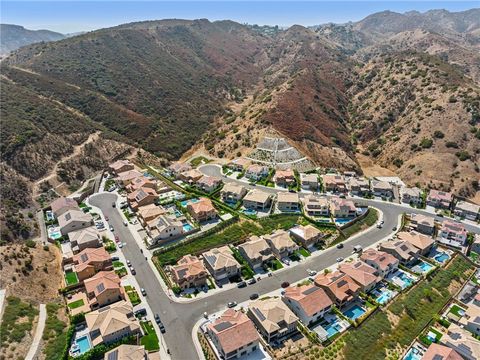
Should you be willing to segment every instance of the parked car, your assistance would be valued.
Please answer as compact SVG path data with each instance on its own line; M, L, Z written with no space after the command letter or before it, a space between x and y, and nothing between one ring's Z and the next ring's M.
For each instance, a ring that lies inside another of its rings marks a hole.
M309 275L310 276L315 276L317 273L317 271L312 270L308 269L307 272Z
M128 221L124 220L123 222L124 226L128 226Z
M336 259L336 262L341 262L345 259L342 257L340 257Z
M247 283L244 281L242 281L237 284L237 288L243 288L247 286Z
M166 330L162 322L161 322L157 325L159 325L160 330L162 334L166 332Z
M290 260L287 258L283 258L282 261L283 262L287 265L290 265Z
M115 242L119 243L118 242L120 241L118 235L115 235Z
M355 245L353 248L353 253L361 253L363 250L362 246L358 245Z
M114 228L111 224L109 227L109 230L112 232L114 232Z
M113 261L119 261L119 257L115 256L110 259Z
M132 266L130 269L132 275L136 275L136 271Z
M154 318L156 323L158 324L161 323L161 322L160 318L158 314L155 314Z
M288 282L283 282L281 285L282 288L286 288L290 286L290 283Z
M392 231L397 231L397 227L393 227Z
M259 294L258 293L254 293L250 295L250 300L254 300L258 298L259 296Z
M112 207L115 208L116 207L116 203L114 202L112 202Z
M229 302L227 305L228 308L232 308L236 306L237 304L237 302L233 301L234 302Z
M123 248L123 244L121 243L119 243L118 246L120 249Z
M145 308L141 308L137 310L134 313L134 315L138 317L145 316L147 315L147 312Z
M131 264L130 260L126 260L126 263L128 267L131 267Z
M143 288L141 288L141 293L143 296L147 296L146 290Z
M341 243L340 243L336 245L336 248L339 249L343 248L345 246Z
M109 221L109 217L107 216L105 216L105 220L108 221Z
M252 279L248 280L248 284L251 285L256 283L257 282L255 278L250 278Z

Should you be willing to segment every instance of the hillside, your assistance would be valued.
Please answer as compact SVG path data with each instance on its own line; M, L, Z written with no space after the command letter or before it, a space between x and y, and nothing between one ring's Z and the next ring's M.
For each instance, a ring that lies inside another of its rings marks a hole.
M0 24L0 31L1 35L0 40L0 57L6 56L11 52L21 47L35 43L43 42L56 41L65 38L65 35L55 32L47 30L30 30L18 25L4 24Z

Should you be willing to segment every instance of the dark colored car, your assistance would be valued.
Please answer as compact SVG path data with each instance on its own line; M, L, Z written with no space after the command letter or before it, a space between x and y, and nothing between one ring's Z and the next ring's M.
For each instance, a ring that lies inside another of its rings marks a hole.
M147 312L145 308L140 308L142 309L139 309L134 312L135 316L139 316L138 317L142 316L146 316Z
M243 288L247 286L247 283L245 281L241 281L243 282L239 282L237 285L237 288Z
M338 243L336 247L339 249L343 248L345 246L341 243L339 243L339 245Z
M157 324L160 324L161 322L160 318L158 314L154 314L156 315L154 317Z
M248 280L248 284L251 285L256 283L258 281L254 278L250 278L252 279Z
M286 288L290 286L289 282L283 282L281 285L282 288Z
M258 298L259 296L259 294L257 293L252 294L250 296L250 300L254 300Z
M116 207L116 203L114 202L112 202L112 207L115 208Z
M161 322L157 325L159 325L160 330L162 334L166 332L166 330L162 322Z

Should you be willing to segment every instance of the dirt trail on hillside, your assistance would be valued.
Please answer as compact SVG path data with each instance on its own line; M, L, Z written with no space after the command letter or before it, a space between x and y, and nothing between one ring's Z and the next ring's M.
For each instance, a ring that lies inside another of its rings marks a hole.
M59 164L65 161L67 161L76 156L80 155L81 152L86 145L98 140L100 132L96 132L91 134L90 134L88 138L82 143L78 145L74 146L73 152L70 154L61 158L49 172L46 176L38 180L34 183L33 190L33 198L36 199L40 193L40 184L46 181L51 181L51 185L55 188L64 184L59 182L56 179L57 172Z

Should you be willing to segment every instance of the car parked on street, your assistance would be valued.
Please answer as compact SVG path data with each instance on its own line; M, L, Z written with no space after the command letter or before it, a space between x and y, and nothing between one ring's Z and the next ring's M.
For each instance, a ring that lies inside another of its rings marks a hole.
M232 308L236 306L237 304L237 302L233 301L234 302L229 302L227 305L228 308Z
M250 278L252 279L248 280L248 284L251 285L256 283L257 282L255 278Z
M258 298L259 296L259 294L258 293L254 293L250 295L250 300L254 300Z
M282 288L286 288L290 286L290 283L288 282L283 282L281 285Z
M143 296L147 296L146 290L143 288L141 288L141 293Z
M244 281L242 281L237 284L237 288L243 288L247 286L247 283Z
M342 257L340 257L336 259L336 262L341 262L345 259Z

